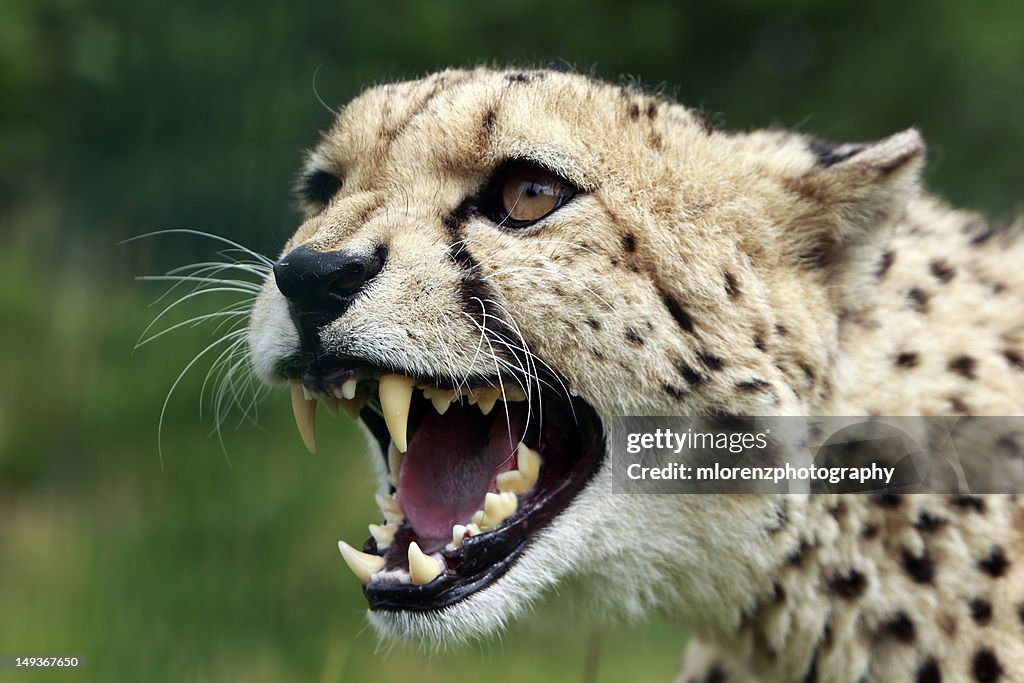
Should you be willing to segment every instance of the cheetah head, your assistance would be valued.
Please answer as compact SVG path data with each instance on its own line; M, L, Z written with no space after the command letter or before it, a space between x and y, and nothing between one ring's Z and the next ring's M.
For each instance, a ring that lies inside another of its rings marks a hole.
M343 558L363 582L372 624L384 635L454 642L494 631L558 583L573 578L597 587L594 603L640 613L653 604L678 603L698 620L721 598L712 588L759 561L754 543L765 509L720 497L619 496L611 493L605 424L612 415L718 414L808 414L827 401L838 319L858 305L857 286L874 266L877 238L913 192L922 143L912 130L871 145L828 145L785 133L719 133L689 109L631 89L560 72L478 70L441 72L425 79L371 88L344 108L310 156L297 187L306 217L284 248L251 313L248 335L252 364L266 381L289 383L300 433L311 449L317 405L353 414L366 429L379 468L381 520L360 548L341 543Z

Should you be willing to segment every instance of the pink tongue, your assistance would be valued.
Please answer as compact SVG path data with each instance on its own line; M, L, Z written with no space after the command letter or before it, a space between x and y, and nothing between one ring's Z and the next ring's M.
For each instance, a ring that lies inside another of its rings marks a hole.
M420 540L435 549L451 540L453 524L468 524L474 512L482 508L485 495L493 486L497 473L514 469L516 465L515 451L522 434L525 417L524 404L509 404L509 419L512 437L501 404L496 405L490 428L477 407L453 404L443 416L430 409L415 431L406 451L399 475L398 495L407 520Z

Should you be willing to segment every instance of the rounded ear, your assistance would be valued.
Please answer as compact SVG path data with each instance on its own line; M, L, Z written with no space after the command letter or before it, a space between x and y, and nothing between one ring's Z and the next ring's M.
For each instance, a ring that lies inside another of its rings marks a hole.
M919 178L925 150L923 139L917 129L909 129L873 143L832 143L813 141L807 143L807 153L811 158L810 169L781 179L789 197L778 216L794 257L803 267L819 270L830 284L840 284L834 290L844 299L857 298L859 291L856 284L882 253L891 225L903 215L907 204L919 191Z

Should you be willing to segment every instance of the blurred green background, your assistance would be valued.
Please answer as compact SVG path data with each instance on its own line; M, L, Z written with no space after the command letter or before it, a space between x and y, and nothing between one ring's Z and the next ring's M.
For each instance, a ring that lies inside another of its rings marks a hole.
M447 0L409 4L83 0L2 0L0 7L0 372L0 653L72 653L86 658L84 671L46 674L0 671L0 679L126 681L464 681L669 680L685 635L666 620L629 628L537 628L518 623L506 638L427 659L414 649L378 650L363 620L363 598L334 548L337 538L360 541L375 514L358 439L344 420L322 421L320 455L305 454L291 421L287 397L274 394L259 404L258 427L230 415L219 443L207 400L200 415L200 392L212 355L187 375L167 403L160 465L156 430L163 400L182 367L217 337L216 326L185 327L133 352L162 288L132 278L218 257L217 243L180 234L118 245L125 238L160 229L199 229L234 239L272 256L297 221L287 192L302 155L332 118L318 99L337 107L368 83L417 75L440 66L482 63L568 64L606 78L633 76L709 113L718 124L742 129L776 123L839 139L869 139L916 124L930 143L927 181L955 203L1003 216L1018 202L1024 167L1024 21L1019 0L920 2L777 0L692 3L494 1L474 7ZM212 296L191 301L166 319L167 326L232 302Z

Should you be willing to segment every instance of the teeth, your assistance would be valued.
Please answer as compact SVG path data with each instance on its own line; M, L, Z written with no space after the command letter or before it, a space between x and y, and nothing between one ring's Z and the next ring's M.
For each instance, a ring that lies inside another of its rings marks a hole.
M403 457L393 443L389 445L388 454L389 477L389 481L397 490L398 486L398 479L401 467Z
M373 555L359 551L343 541L339 541L338 546L344 560L348 566L359 579L364 584L369 582L370 578L375 572L380 571L384 566L386 560L382 557Z
M485 495L483 514L479 523L474 515L473 522L478 524L482 530L493 529L514 513L517 507L517 498L515 494L510 492L493 493L489 492Z
M413 380L403 375L389 374L381 377L379 381L379 396L382 412L392 440L400 452L405 452L407 448L407 429L408 417L413 388Z
M460 524L453 525L452 534L452 544L456 549L461 548L466 534L468 531L468 527Z
M475 394L477 404L483 415L488 415L501 395L499 390L494 388L478 389Z
M540 455L520 442L517 449L517 470L502 473L496 476L496 486L499 491L520 494L525 493L534 487L538 478L541 461Z
M438 576L441 572L441 566L439 562L423 553L416 542L411 542L408 549L408 557L410 577L413 584L418 585L424 585L430 582Z
M520 402L526 400L526 396L522 388L517 385L512 385L506 384L504 387L504 400L507 402Z
M362 398L356 398L351 400L347 400L343 399L338 402L340 406L353 420L357 420L359 418L359 414L363 404Z
M399 501L392 496L381 494L376 494L375 498L382 515L386 522L390 523L399 524L404 520L404 514L401 508Z
M332 397L325 396L321 399L328 411L332 416L337 416L339 413L340 405L338 400Z
M456 391L428 387L424 392L424 397L430 400L435 410L441 415L445 414L457 395Z
M394 539L397 526L389 524L384 525L370 524L368 527L371 535L375 540L379 550L387 548Z
M341 388L342 398L350 400L355 397L357 383L355 379L349 379L343 383Z
M302 440L308 451L312 453L316 453L315 425L317 401L312 397L299 380L291 380L291 403L296 424Z

